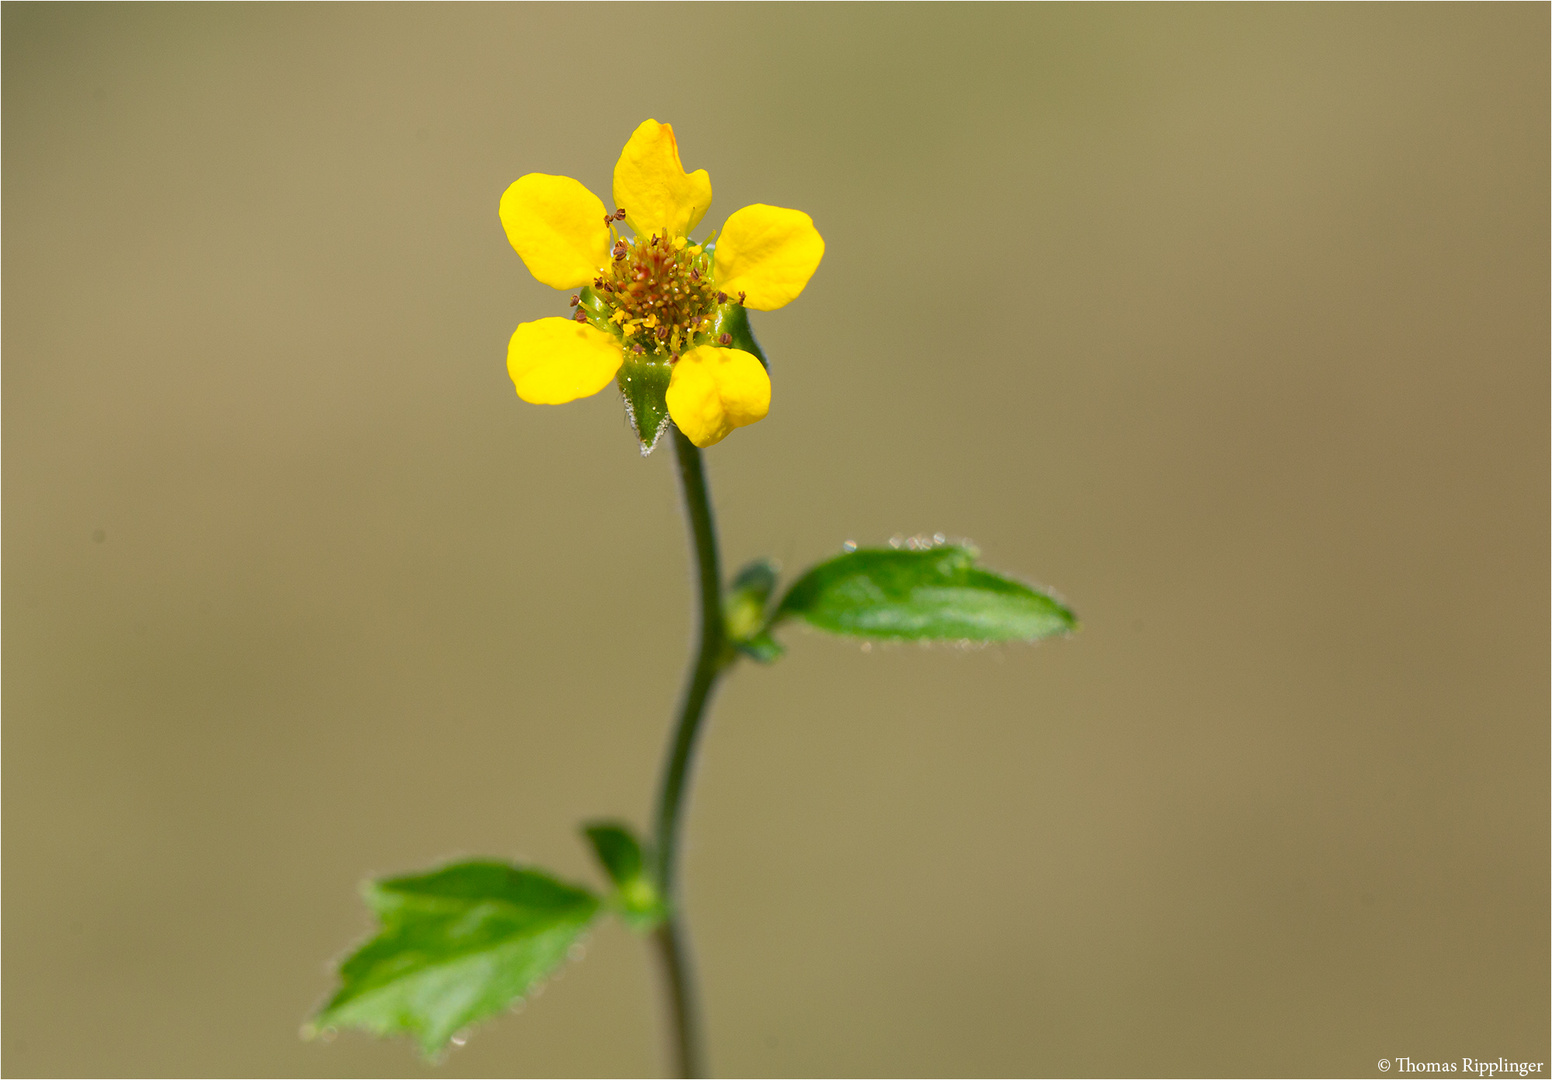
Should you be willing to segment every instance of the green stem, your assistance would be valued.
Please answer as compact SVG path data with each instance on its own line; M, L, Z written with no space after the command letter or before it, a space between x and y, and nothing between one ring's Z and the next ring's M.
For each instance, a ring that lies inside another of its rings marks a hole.
M677 1073L685 1078L705 1076L694 981L683 922L679 913L677 873L678 844L688 776L705 711L715 684L725 666L726 646L719 560L713 515L700 451L676 428L673 436L697 566L700 604L698 650L686 681L679 716L661 778L656 820L655 851L657 883L671 913L656 934L674 1020Z
M672 914L657 929L653 935L671 1008L673 1024L673 1039L674 1075L687 1078L706 1076L693 975L686 949L685 937L677 915Z

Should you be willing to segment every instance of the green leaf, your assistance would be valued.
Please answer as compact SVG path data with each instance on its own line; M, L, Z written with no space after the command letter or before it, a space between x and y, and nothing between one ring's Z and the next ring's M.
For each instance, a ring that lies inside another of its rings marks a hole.
M736 648L745 655L762 664L772 664L784 655L786 649L767 632L763 630L746 640L736 643Z
M617 382L625 402L629 419L641 445L643 455L651 453L669 422L665 395L672 376L672 367L666 358L651 353L636 357L629 351L617 374Z
M975 566L976 551L963 546L947 545L920 549L865 549L853 551L813 567L790 587L777 609L771 625L797 615L816 628L833 633L875 639L983 642L1036 639L1072 631L1076 626L1076 616L1060 602L1024 584Z
M654 929L662 920L667 910L649 873L648 862L643 846L627 825L615 822L596 822L585 826L584 832L591 844L595 854L617 889L611 899L618 914L633 930L642 931Z
M590 842L599 861L612 881L618 886L643 875L645 864L641 844L627 826L613 822L594 822L584 827L584 832Z
M562 883L540 872L491 861L472 861L448 866L427 874L386 879L366 884L362 894L381 922L380 931L340 966L341 987L309 1025L312 1032L340 1026L360 1027L379 1035L406 1033L416 1038L428 1058L438 1054L459 1030L513 1005L542 981L562 962L594 917L600 901L589 891Z

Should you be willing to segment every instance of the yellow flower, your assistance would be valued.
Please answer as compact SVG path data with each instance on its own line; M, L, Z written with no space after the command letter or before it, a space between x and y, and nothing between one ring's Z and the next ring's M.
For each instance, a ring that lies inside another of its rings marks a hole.
M508 238L536 279L559 290L577 289L572 319L548 318L520 325L509 342L508 369L519 397L531 403L560 404L596 393L618 377L643 445L649 449L661 427L642 413L663 408L694 445L706 447L767 415L771 384L742 309L775 310L799 296L823 257L824 244L807 213L755 203L730 215L714 243L688 240L713 199L707 171L684 172L671 126L647 119L630 137L614 170L614 212L572 178L531 173L514 182L501 197L500 216ZM617 235L615 223L622 220L635 232L629 239Z

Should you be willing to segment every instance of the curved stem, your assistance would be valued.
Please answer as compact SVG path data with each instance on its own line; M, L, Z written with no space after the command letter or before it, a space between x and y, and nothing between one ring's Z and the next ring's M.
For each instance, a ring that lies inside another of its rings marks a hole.
M698 573L700 607L698 648L685 685L678 721L671 740L659 788L654 849L657 883L671 913L656 934L674 1019L677 1073L685 1077L705 1076L695 991L683 922L678 911L677 867L678 845L687 780L705 710L725 663L726 645L721 592L721 576L714 522L701 452L675 428L673 436Z

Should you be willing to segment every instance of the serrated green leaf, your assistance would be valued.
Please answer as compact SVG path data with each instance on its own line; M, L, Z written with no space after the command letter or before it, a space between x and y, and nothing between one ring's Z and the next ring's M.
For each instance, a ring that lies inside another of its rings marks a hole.
M1026 585L974 565L976 553L965 546L945 545L922 549L864 549L850 552L811 568L788 589L772 621L773 625L788 617L801 617L816 628L833 633L874 639L983 642L1037 639L1070 631L1076 627L1075 615L1060 602Z
M447 866L430 873L369 882L362 894L381 922L381 931L340 965L340 989L311 1022L314 1030L352 1025L382 1035L405 1033L415 1037L428 1058L440 1052L458 1031L512 1005L543 981L562 961L598 911L599 899L588 890L564 884L541 872L492 861L473 861Z
M615 822L597 822L585 826L584 832L592 846L595 854L617 889L611 899L618 914L633 930L646 931L658 926L665 914L665 906L649 872L648 861L643 845L627 825Z

